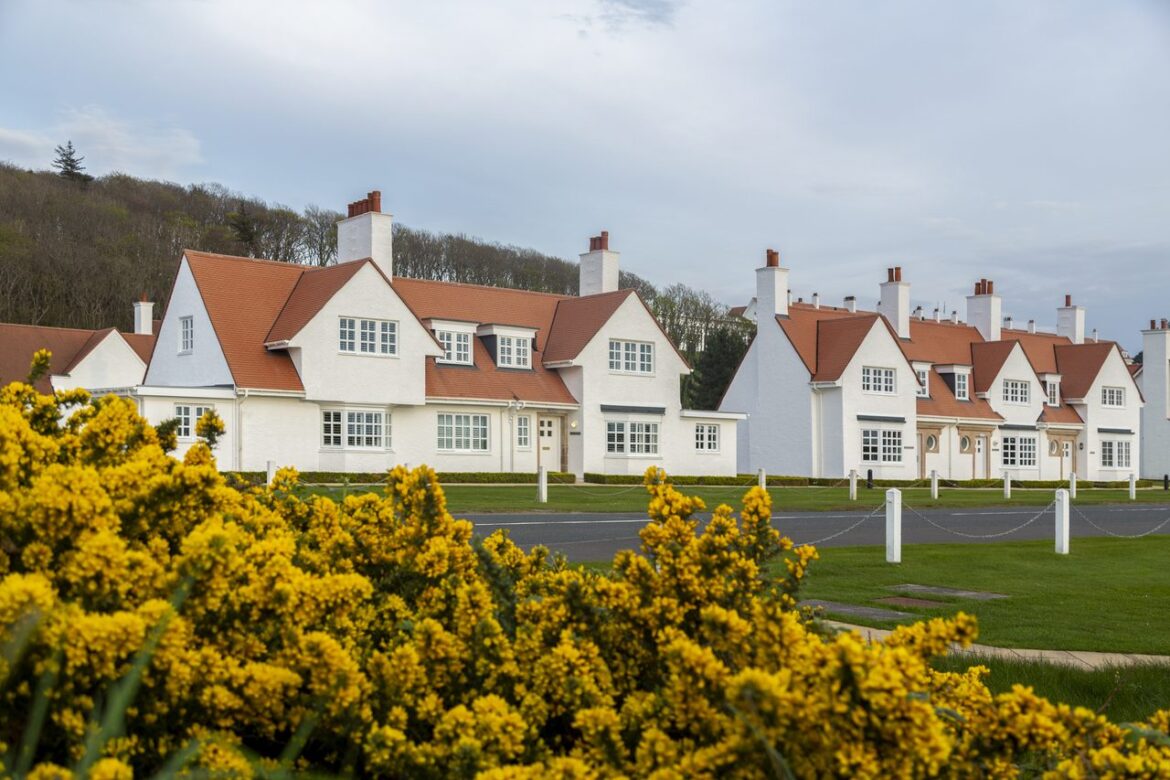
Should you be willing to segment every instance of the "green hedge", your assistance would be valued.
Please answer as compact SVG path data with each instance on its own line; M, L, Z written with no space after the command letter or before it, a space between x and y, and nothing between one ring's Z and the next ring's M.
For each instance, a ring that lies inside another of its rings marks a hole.
M536 484L539 479L537 473L495 472L439 472L437 476L442 484ZM301 471L300 476L301 483L314 484L347 484L356 485L385 483L387 473ZM245 485L265 485L266 472L226 472L225 475L232 486ZM575 474L564 472L549 472L548 477L549 484L571 484L575 482Z

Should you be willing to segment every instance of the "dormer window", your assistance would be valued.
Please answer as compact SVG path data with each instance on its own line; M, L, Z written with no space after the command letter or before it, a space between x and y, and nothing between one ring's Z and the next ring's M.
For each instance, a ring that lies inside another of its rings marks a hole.
M920 385L917 389L916 396L919 398L930 398L929 383L930 370L929 366L924 367L920 366L916 366L915 370Z
M193 316L185 316L179 318L180 329L178 350L179 354L188 354L192 352L194 339Z
M969 375L965 373L959 373L957 372L953 375L954 379L954 392L956 400L966 401L970 400L969 387Z
M1048 405L1054 407L1059 406L1059 382L1051 381L1046 383L1047 401Z
M397 322L394 321L341 317L339 321L339 352L377 356L397 356Z
M527 368L531 366L530 342L526 339L510 336L499 336L497 343L497 365L502 367Z
M471 339L473 334L466 332L457 332L446 330L436 330L436 337L444 349L444 355L438 362L467 365L472 365Z

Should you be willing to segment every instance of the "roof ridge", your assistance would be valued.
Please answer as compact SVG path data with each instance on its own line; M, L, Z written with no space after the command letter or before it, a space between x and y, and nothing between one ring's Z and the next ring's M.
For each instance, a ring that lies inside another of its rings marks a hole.
M36 325L25 323L0 323L0 326L7 327L14 327L43 330L65 331L81 333L87 333L94 334L104 329L101 328L78 328L59 326Z
M187 257L192 254L211 258L239 261L251 263L272 265L294 269L302 273L307 271L322 268L318 266L306 266L290 261L281 261L264 258L255 258L189 249L184 249L182 254Z
M429 279L405 276L396 276L391 280L404 280L417 283L464 287L470 288L509 292L550 297L562 300L573 300L581 298L593 298L597 296L578 296L567 294L547 292L500 286L476 284L471 283ZM632 287L627 289L614 292L632 292Z

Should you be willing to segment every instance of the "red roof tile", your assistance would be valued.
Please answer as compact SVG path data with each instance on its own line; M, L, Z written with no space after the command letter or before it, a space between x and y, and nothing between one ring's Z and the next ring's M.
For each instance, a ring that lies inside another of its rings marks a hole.
M634 291L629 289L578 298L565 298L557 303L546 350L543 359L547 362L556 362L574 359L599 330Z
M64 374L78 354L95 335L95 331L86 329L59 328L11 324L0 324L0 386L16 381L23 381L27 378L34 353L43 348L52 352L49 374ZM50 378L47 374L35 383L36 389L44 394L52 392Z
M854 317L841 319L831 318L817 320L816 343L817 347L815 372L812 377L813 381L833 381L839 378L879 318L877 314L864 317Z
M1054 348L1056 363L1060 370L1061 378L1061 396L1073 399L1082 399L1088 393L1096 377L1110 353L1118 348L1114 342L1094 342L1090 343L1061 345Z
M353 276L369 260L360 260L322 268L304 270L266 338L267 343L292 339Z
M979 398L972 398L966 402L956 399L950 387L937 372L932 370L928 376L930 398L917 398L917 415L922 416L929 416L953 418L982 419L996 421L1004 419L993 410L987 400Z
M1016 345L1015 341L978 342L971 345L971 360L973 367L973 389L975 393L986 393L989 389Z

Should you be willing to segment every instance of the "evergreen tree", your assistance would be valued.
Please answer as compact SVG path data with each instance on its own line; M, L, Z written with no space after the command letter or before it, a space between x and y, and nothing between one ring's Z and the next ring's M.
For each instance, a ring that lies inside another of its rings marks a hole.
M752 334L749 329L726 325L722 325L710 331L707 335L704 349L695 362L691 382L687 388L688 397L684 398L684 405L699 410L716 410L748 347Z
M85 167L81 163L85 158L77 154L70 139L64 146L59 145L55 148L56 158L51 166L57 169L60 176L74 181L85 182L93 181L93 177L85 173Z

